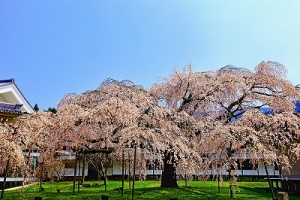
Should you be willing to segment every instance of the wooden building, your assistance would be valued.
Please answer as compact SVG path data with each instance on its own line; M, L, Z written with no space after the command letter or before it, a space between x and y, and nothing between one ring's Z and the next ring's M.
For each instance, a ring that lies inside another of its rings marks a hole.
M17 117L23 114L24 113L31 113L34 111L31 105L30 104L23 95L22 93L17 86L14 80L15 79L10 79L6 80L0 80L0 121L15 121Z

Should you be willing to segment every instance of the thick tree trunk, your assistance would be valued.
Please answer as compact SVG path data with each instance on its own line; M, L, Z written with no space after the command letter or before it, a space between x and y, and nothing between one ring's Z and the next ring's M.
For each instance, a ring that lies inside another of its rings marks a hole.
M164 164L164 168L162 173L161 186L162 187L178 187L178 186L176 178L176 167L172 153L167 152L165 153Z

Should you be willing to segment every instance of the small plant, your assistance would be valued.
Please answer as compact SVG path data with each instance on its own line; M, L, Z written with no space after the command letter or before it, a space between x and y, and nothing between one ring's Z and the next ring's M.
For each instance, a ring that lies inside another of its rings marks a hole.
M58 188L56 189L57 193L60 193L61 190L62 189Z

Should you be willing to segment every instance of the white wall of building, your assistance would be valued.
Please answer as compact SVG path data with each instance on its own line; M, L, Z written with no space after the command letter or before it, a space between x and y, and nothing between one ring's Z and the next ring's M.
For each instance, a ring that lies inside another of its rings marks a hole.
M265 170L264 165L260 164L258 166L258 170L255 169L251 170L237 170L231 172L234 174L240 176L265 176L267 175ZM122 175L122 167L121 163L114 163L113 166L113 168L109 168L108 171L107 175L110 176L115 176L113 175L120 176ZM216 170L208 170L202 173L204 174L201 175L216 175L219 173L223 175L228 175L228 171L224 168L219 172ZM274 170L274 167L272 166L267 166L268 171L270 176L279 176L279 170ZM162 174L162 170L154 170L154 172L153 174L153 170L146 170L146 174L150 176L154 174L154 175L160 175ZM128 173L128 165L127 168L124 173L127 175ZM136 175L139 175L140 171L138 170L136 170ZM131 168L131 173L132 175L133 171Z

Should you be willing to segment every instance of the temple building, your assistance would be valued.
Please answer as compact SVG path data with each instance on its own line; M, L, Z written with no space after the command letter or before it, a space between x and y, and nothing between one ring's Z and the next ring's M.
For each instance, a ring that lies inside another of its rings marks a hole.
M0 123L3 122L12 122L16 121L17 117L23 114L28 113L33 113L34 111L30 104L26 99L15 83L14 79L9 79L7 80L0 80ZM23 181L23 177L8 177L6 181L7 181L6 187L12 187L16 186L21 185L22 181ZM1 188L4 180L4 179L2 174L0 174L0 186ZM36 154L32 157L36 159L37 155Z
M0 121L5 122L3 121L8 121L12 122L16 120L16 118L24 113L30 113L34 112L33 108L23 95L22 93L17 86L14 80L15 79L10 79L6 80L0 80Z

